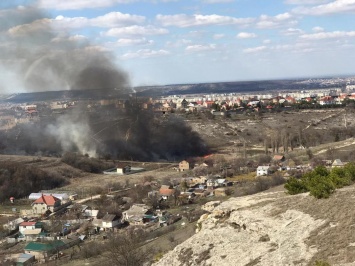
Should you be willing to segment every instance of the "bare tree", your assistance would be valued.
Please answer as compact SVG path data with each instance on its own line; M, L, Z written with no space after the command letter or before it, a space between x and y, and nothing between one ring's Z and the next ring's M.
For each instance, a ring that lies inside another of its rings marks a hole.
M141 233L133 232L128 232L125 234L119 234L111 235L106 245L106 251L103 255L107 260L107 265L124 266L140 266L145 264L149 257L149 254L152 254L151 250L147 247L142 245L144 238Z

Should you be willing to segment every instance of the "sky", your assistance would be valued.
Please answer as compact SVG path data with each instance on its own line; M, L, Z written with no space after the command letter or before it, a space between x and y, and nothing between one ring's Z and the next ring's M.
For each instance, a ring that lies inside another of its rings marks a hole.
M17 30L22 22L27 28L38 28L45 23L50 25L52 32L50 44L63 38L75 42L86 42L75 49L92 49L109 53L120 68L128 75L130 83L134 86L177 84L251 80L257 80L345 75L355 74L355 0L188 0L23 0L1 0L0 5L0 19L13 10L21 10L34 7L41 12L40 18L26 20L0 27L0 34L11 34ZM5 76L0 75L0 79L10 78L11 74ZM8 39L2 41L2 47Z

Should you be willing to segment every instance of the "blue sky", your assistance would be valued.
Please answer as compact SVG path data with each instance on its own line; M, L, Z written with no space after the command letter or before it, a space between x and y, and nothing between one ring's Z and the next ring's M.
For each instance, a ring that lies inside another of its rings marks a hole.
M115 56L115 62L129 75L132 85L158 85L169 84L269 79L354 74L355 70L355 0L214 0L192 0L188 1L170 0L62 0L10 1L4 0L0 5L3 14L11 9L26 8L32 6L39 8L44 15L41 19L50 24L58 38L70 38L77 41L85 40L92 49L112 52ZM37 20L28 24L34 27L39 24ZM10 27L2 31L12 31Z

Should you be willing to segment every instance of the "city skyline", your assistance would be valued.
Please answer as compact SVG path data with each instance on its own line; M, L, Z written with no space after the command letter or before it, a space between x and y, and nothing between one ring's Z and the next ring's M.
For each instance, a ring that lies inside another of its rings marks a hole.
M54 34L48 42L70 42L81 43L79 49L108 52L115 56L115 63L128 74L130 83L134 86L233 81L274 79L352 74L355 66L354 46L355 32L353 28L354 22L355 0L311 0L257 1L241 0L205 0L185 1L163 0L121 0L83 1L51 0L19 1L6 1L0 4L0 19L5 22L8 14L35 7L42 13L41 17L23 24L11 23L1 27L1 35L16 35L23 30L36 31L45 24L50 26ZM1 74L1 80L11 79L10 75ZM6 41L1 46L6 47Z

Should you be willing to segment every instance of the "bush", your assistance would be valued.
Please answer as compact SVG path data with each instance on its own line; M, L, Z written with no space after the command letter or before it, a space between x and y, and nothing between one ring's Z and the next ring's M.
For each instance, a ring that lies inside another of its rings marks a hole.
M308 182L307 187L310 192L310 194L318 199L323 198L327 198L334 192L336 187L335 186L330 177L324 176L316 175Z
M0 162L0 201L7 199L12 196L16 198L21 198L27 196L34 191L47 190L55 188L66 185L68 183L66 179L55 173L46 172L39 168L35 166L27 166L22 163L14 162Z
M66 152L62 157L61 161L73 167L89 173L101 173L106 169L111 168L114 166L112 164L106 163L94 158L90 158L86 156L81 155L74 153Z
M329 172L326 167L322 166L317 166L314 170L303 175L301 179L297 179L293 178L289 179L285 185L286 190L287 189L288 193L292 195L309 191L311 195L319 199L322 198L327 198L334 192L336 188L341 188L341 187L350 185L355 179L355 163L350 163L341 168L334 168Z
M315 260L314 266L331 266L328 262L324 261L321 261L317 260L316 262Z
M307 186L303 180L297 179L293 177L291 177L286 183L284 187L286 188L289 194L294 195L296 194L308 192Z

